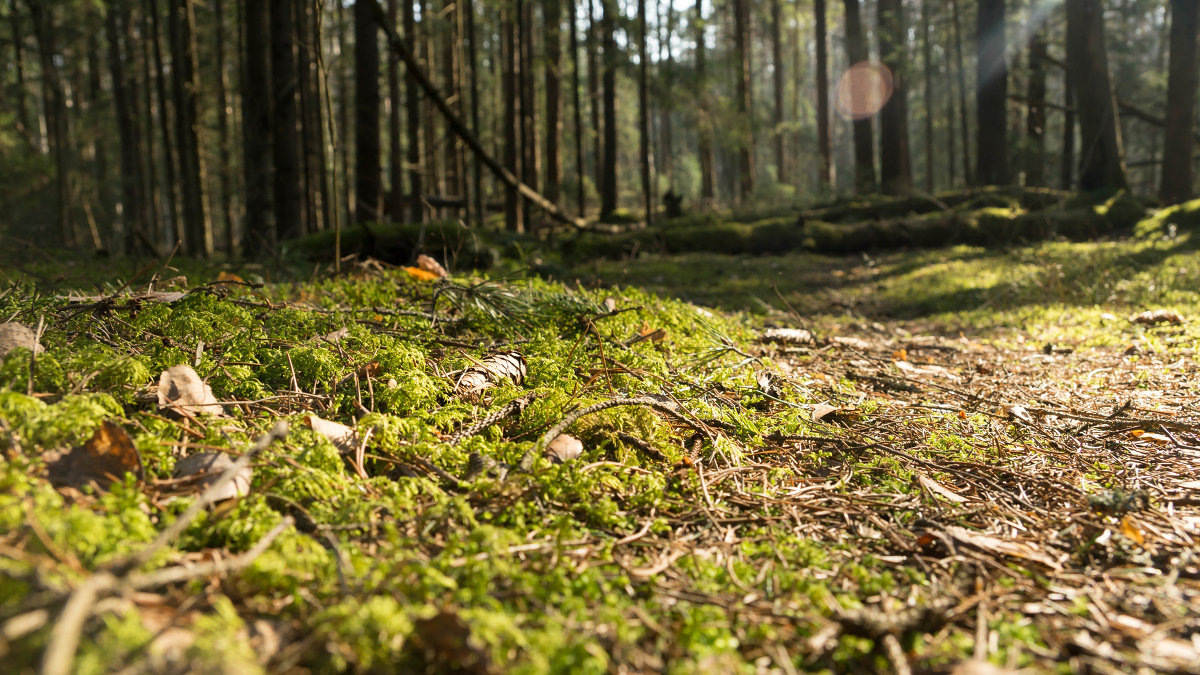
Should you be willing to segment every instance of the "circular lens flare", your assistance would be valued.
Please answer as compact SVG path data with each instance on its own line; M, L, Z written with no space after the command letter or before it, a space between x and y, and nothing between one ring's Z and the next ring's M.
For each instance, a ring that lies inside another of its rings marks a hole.
M855 120L866 119L877 113L889 100L894 90L894 83L891 71L882 63L875 61L865 61L853 65L844 72L839 79L836 90L836 106L841 116Z

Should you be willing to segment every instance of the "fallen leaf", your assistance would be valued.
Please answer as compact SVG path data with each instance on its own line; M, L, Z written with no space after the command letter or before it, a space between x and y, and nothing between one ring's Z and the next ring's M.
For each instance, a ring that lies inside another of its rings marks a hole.
M1026 409L1020 405L1013 405L1006 408L1005 411L1009 416L1016 419L1029 424L1033 423L1033 420Z
M106 491L116 482L122 480L126 474L133 473L140 483L144 478L144 469L140 455L132 440L122 427L110 421L103 421L88 441L49 463L48 472L51 484L57 487L67 487L80 489L90 484L96 491Z
M809 344L814 341L814 337L811 331L799 328L770 328L765 331L760 339L764 342L768 342L782 344Z
M191 488L189 492L199 494L218 481L222 474L235 464L234 460L227 454L220 452L201 452L184 457L176 463L172 475L177 481L185 481ZM231 481L213 495L213 502L216 503L245 496L249 491L252 479L252 469L247 466L239 470Z
M1184 323L1185 319L1181 314L1173 310L1161 309L1150 310L1139 313L1130 317L1130 321L1136 324L1149 325L1155 325L1163 323L1178 324Z
M315 415L310 414L305 417L305 421L314 431L328 439L340 452L347 453L355 452L359 443L359 438L355 429L344 424L323 419Z
M613 297L608 297L603 300L603 305L606 311L610 313L615 311L617 306L617 302Z
M315 340L337 344L350 335L350 331L348 327L344 327L324 335L313 339Z
M244 283L244 279L241 277L233 273L225 271L220 271L217 278L217 281L226 282L235 282Z
M416 267L405 266L400 268L412 278L419 281L435 281L443 277L433 272Z
M1121 533L1129 539L1141 546L1145 544L1145 538L1140 529L1128 516L1121 519L1120 525Z
M582 454L583 448L583 444L579 439L567 434L560 434L549 443L546 448L546 456L550 458L554 463L564 463L568 461L576 459Z
M907 350L903 348L893 351L893 359L896 361L907 361L908 359Z
M812 411L812 421L817 422L821 421L826 417L836 414L840 410L838 407L825 404L814 404Z
M1054 571L1059 571L1063 568L1059 561L1030 542L1011 540L976 532L959 526L947 525L944 531L957 541L985 551L1030 561L1040 564Z
M211 387L201 380L193 368L185 363L166 369L160 376L157 395L159 407L182 416L188 416L199 414L225 415L225 411L213 394Z
M949 489L934 479L918 474L917 479L921 486L930 491L954 503L966 503L968 499Z
M41 353L45 350L38 342L34 331L20 323L12 322L0 323L0 359L14 349L23 347L37 353Z
M436 259L424 254L419 254L416 261L418 268L432 274L437 278L444 278L449 276L447 271Z

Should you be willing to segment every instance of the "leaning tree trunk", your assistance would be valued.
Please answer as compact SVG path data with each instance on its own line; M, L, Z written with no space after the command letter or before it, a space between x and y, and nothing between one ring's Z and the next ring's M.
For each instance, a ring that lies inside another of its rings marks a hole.
M880 61L892 71L894 87L892 96L882 109L880 115L880 149L881 186L884 193L895 195L908 193L912 188L912 177L908 130L906 81L907 77L906 33L901 0L879 0L878 6L879 42Z
M876 176L874 154L874 142L871 118L855 116L852 126L855 166L855 193L866 194L876 191ZM868 48L861 20L859 0L844 0L846 44L847 55L850 66L868 61Z
M1126 176L1116 102L1111 89L1103 29L1103 7L1093 0L1067 0L1067 42L1068 64L1074 87L1082 142L1080 151L1079 180L1080 188L1085 191L1126 189L1128 185Z
M978 4L976 42L977 47L976 96L977 123L976 130L976 152L977 162L976 183L980 185L1005 185L1008 181L1007 140L1007 66L1005 56L1005 0L980 0Z
M1196 117L1195 105L1197 80L1197 17L1199 4L1194 0L1172 0L1171 7L1170 47L1163 169L1160 196L1164 203L1177 203L1189 199L1193 193L1193 164L1194 144L1186 141L1194 133Z

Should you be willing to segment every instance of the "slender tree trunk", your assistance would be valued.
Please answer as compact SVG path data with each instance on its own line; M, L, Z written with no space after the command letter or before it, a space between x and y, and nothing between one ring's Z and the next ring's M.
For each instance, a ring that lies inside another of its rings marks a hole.
M600 30L596 18L593 0L588 0L588 30L586 34L587 80L588 99L590 111L591 126L593 181L598 191L602 180L602 129L601 116L602 106L600 88L601 68L599 64L600 58L598 37Z
M675 66L672 44L674 34L676 14L673 2L668 2L666 8L665 33L660 41L660 51L665 50L665 57L662 61L662 98L659 102L661 137L661 164L669 186L672 191L675 185L674 172L673 116L675 108L674 104Z
M357 0L354 7L355 59L355 196L356 211L355 220L360 223L381 220L382 200L380 161L380 100L378 88L379 71L378 38L377 28L369 4L376 0ZM399 158L393 156L392 161L397 162Z
M276 241L273 220L271 173L271 89L269 39L270 23L268 3L245 0L243 4L244 21L244 71L242 85L242 115L243 119L242 152L246 201L243 231L243 252L250 259L261 257L273 250Z
M648 87L648 54L646 46L647 26L645 0L637 0L637 35L639 59L638 78L639 122L639 151L641 179L645 220L648 225L653 223L653 211L654 196L651 184L651 172Z
M270 17L271 27L270 58L272 94L272 143L274 166L274 199L276 236L279 243L294 238L301 233L300 167L298 143L297 72L294 50L296 39L295 20L290 1L281 0L271 3Z
M878 5L879 19L879 50L881 62L891 70L894 84L893 95L880 112L881 186L885 194L905 194L912 190L912 177L907 115L907 84L906 27L900 0L880 0Z
M350 162L350 92L352 87L351 60L347 51L347 27L351 21L346 17L345 2L335 2L337 21L337 62L336 69L339 85L337 124L337 135L340 151L335 153L336 159L340 166L343 179L341 184L345 222L350 222L352 217L357 218L357 205L356 201L357 181ZM400 214L396 213L391 216L398 219Z
M1164 203L1170 204L1189 200L1193 194L1194 144L1186 141L1195 130L1196 116L1197 59L1197 25L1198 3L1194 0L1171 0L1170 45L1165 133L1160 197Z
M1063 103L1064 115L1060 169L1060 187L1065 190L1072 190L1075 186L1074 173L1076 165L1075 156L1076 132L1077 123L1075 94L1070 73L1064 70Z
M774 103L774 114L772 140L776 173L776 181L780 184L788 183L785 150L785 136L783 131L784 115L784 71L782 41L782 17L781 0L770 0L771 18L770 28L772 57L772 79ZM818 35L817 50L820 56L824 56L824 44ZM815 0L814 9L820 4L820 10L824 9L824 0ZM823 10L817 19L823 25L824 21ZM818 100L822 93L818 85ZM821 136L821 129L818 128L818 140ZM818 101L818 109L822 105Z
M1030 36L1028 48L1029 76L1027 87L1028 108L1026 114L1026 130L1027 152L1025 166L1025 185L1030 186L1041 186L1045 184L1046 155L1044 134L1046 122L1046 60L1048 53L1045 28L1041 25L1030 26Z
M616 0L601 0L602 13L601 28L603 55L603 92L604 142L601 178L601 220L608 218L617 207L618 194L617 175L617 161L618 139L616 102L616 70L619 58L615 41L614 28L617 16Z
M935 99L933 85L933 78L934 66L932 62L932 50L930 33L933 29L932 20L929 5L931 0L922 0L921 10L922 18L920 30L923 56L924 84L924 95L925 109L924 113L925 141L925 190L930 193L934 192L935 174L934 147L934 111Z
M560 200L561 166L561 152L560 147L562 136L561 66L562 64L561 41L562 5L560 0L544 0L545 40L545 57L544 76L545 98L545 149L543 193L551 202L558 204Z
M153 87L154 78L151 71L153 57L151 21L142 4L140 34L141 32L139 63L142 83L141 92L141 101L142 113L138 124L144 139L144 151L142 156L143 174L143 189L146 200L146 212L147 218L144 232L148 238L144 243L149 250L157 250L169 225L160 226L160 219L162 215L159 178L156 168L157 149L155 144L154 119L155 109Z
M586 172L585 159L583 151L583 139L585 132L582 120L582 111L580 91L581 85L577 18L574 1L572 2L568 13L569 27L569 36L572 66L572 91L575 153L576 157L576 200L580 217L586 217L586 201L585 180Z
M947 85L944 97L945 102L946 138L947 145L946 162L949 188L955 188L957 183L957 173L956 169L958 158L956 144L955 111L953 88ZM945 72L949 73L951 68L947 67Z
M324 205L326 192L323 177L324 157L319 70L317 52L321 47L318 28L319 18L315 4L306 0L293 0L296 23L295 36L295 49L297 68L297 90L299 105L299 131L302 186L301 196L304 218L304 233L319 232L324 226Z
M852 126L855 164L855 191L859 194L873 193L877 189L874 153L874 140L871 119L867 117L860 118L856 117ZM851 66L866 62L869 55L861 18L859 0L844 0L846 47L848 60Z
M10 0L9 17L13 50L13 65L15 73L15 97L16 119L20 132L25 138L31 149L41 149L41 141L38 137L37 125L31 125L26 100L27 90L24 61L24 33L21 26L21 16L16 0Z
M69 165L70 143L65 96L59 72L55 60L58 55L55 39L56 32L52 15L53 7L42 4L39 0L29 0L30 13L38 46L42 73L43 105L46 112L48 140L55 167L56 207L59 242L69 248L77 245L78 238L70 218L71 207Z
M826 0L814 0L816 52L817 128L819 163L818 177L820 185L827 190L833 187L834 178L829 103L828 62L826 8ZM777 99L777 123L782 123L782 88L783 80L781 74L776 77ZM776 152L782 156L783 148L781 140Z
M103 66L100 55L98 35L102 30L103 21L94 6L88 9L89 29L85 39L87 59L87 111L99 110L103 99L101 77ZM93 169L92 175L101 216L111 227L113 208L108 179L108 163L106 145L109 135L100 132L92 123L88 125L86 133L91 136L90 140ZM109 236L108 248L119 246L116 236ZM95 117L91 114L86 114L88 118ZM113 231L112 235L120 234Z
M533 64L534 39L533 22L533 9L535 0L517 0L519 21L518 28L517 53L520 62L518 66L518 85L520 100L520 148L522 155L522 182L530 186L538 186L541 166L538 138L538 119L535 88L535 74ZM528 200L522 200L522 216L527 230L535 232L537 223L532 218L531 206Z
M176 116L176 124L181 185L185 239L184 250L192 256L209 257L213 252L213 241L211 223L206 202L206 179L205 166L200 153L198 106L197 102L199 87L197 59L192 0L173 0L170 9L170 28L172 48L172 77Z
M503 63L502 88L502 97L504 110L503 135L504 166L514 176L521 176L519 140L520 130L517 72L519 65L517 38L517 25L519 21L519 11L506 3L501 10L502 59ZM525 229L523 213L517 188L511 185L506 188L505 203L505 213L506 229L511 232L522 233Z
M388 202L386 211L393 220L403 219L405 163L401 141L402 126L401 121L401 112L400 63L399 58L393 51L389 51L387 61L388 107L389 179ZM387 0L387 13L389 22L393 25L398 25L398 0Z
M109 55L109 65L120 147L120 153L122 222L120 236L114 237L112 245L116 253L130 253L142 255L152 252L148 244L153 240L147 231L146 197L143 193L144 181L142 159L141 129L137 120L136 103L138 97L136 81L130 77L126 68L126 59L131 57L132 32L130 28L130 12L125 0L116 0L105 14L105 24Z
M466 30L468 41L468 65L470 97L471 106L470 110L472 131L479 137L481 133L479 107L479 97L477 72L478 66L477 42L478 36L475 26L475 13L473 0L465 0L464 10L466 21ZM482 163L478 157L472 156L472 187L473 207L476 225L481 228L486 220L482 179Z
M715 200L715 182L714 131L711 111L710 94L708 87L707 67L706 24L703 13L703 0L696 0L694 21L695 39L695 63L697 88L699 93L697 116L698 151L701 179L701 201L706 208L711 206Z
M976 152L977 162L976 185L1004 185L1009 183L1007 153L1007 67L1005 55L1005 0L980 0L978 4L976 40L977 49L976 92L977 125L976 130Z
M736 103L739 116L738 124L742 127L738 144L739 186L738 194L740 203L748 203L755 189L754 134L753 128L752 105L751 64L749 0L733 0L734 22L734 53L738 71L736 82Z
M407 150L409 181L409 220L414 223L423 223L425 219L425 210L423 206L423 187L421 153L421 125L420 92L416 77L407 66L405 92L407 101L406 108ZM415 47L419 42L413 4L414 0L404 2L403 13L404 35ZM374 0L360 0L365 2Z
M445 195L444 180L439 153L438 117L429 105L420 107L423 140L421 167L425 194ZM420 15L421 19L417 25L417 33L421 37L413 44L420 45L419 54L424 72L432 76L436 72L437 60L434 45L437 20L432 7L432 0L419 0ZM423 204L423 222L441 214Z
M235 255L238 245L233 207L233 193L232 160L228 114L229 103L226 87L224 7L223 0L212 0L215 40L214 46L216 75L215 79L218 136L218 148L220 164L217 170L220 195L219 213L225 238L226 253L231 256Z
M962 34L958 0L950 0L952 10L954 43L956 58L956 76L958 89L960 120L960 130L962 145L962 163L964 179L968 185L972 182L973 173L971 167L969 147L969 115L967 103L965 69L962 45Z
M1079 174L1080 188L1085 191L1127 189L1127 184L1116 103L1111 88L1103 30L1103 7L1092 0L1067 0L1067 42L1068 64L1075 92L1082 141Z
M443 10L448 14L447 21L448 25L442 39L442 68L446 91L455 113L459 116L463 116L461 76L462 65L458 50L463 40L461 5L454 0L443 0ZM465 182L465 160L463 154L463 143L452 131L449 124L444 123L446 140L444 156L447 192L465 200L467 195Z

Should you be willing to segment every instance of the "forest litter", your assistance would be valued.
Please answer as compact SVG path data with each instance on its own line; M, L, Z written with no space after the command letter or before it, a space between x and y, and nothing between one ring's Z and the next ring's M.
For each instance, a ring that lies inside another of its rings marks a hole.
M166 300L137 289L67 299L26 290L5 294L0 314L41 328L6 329L12 344L0 364L0 654L20 672L180 672L217 662L239 672L415 671L420 672L794 672L801 669L968 672L996 669L1193 672L1200 669L1200 369L1191 352L1149 344L1051 348L878 322L854 329L777 313L774 328L630 289L588 289L534 280L455 278L431 260L409 269L376 264L310 284L210 283ZM1136 315L1140 331L1184 330L1183 317Z

